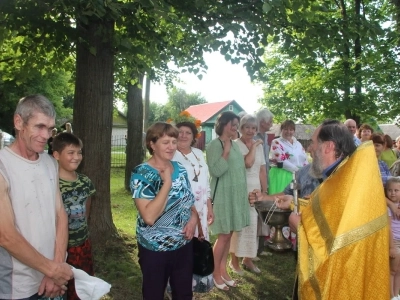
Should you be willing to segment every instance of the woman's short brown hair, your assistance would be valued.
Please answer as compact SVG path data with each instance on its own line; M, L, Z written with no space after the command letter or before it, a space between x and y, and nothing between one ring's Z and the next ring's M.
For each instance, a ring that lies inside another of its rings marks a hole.
M358 138L361 138L361 131L364 130L370 130L372 134L373 132L374 134L374 131L372 127L368 124L365 123L363 124L359 127L358 134Z
M146 147L152 156L154 152L150 144L151 142L156 143L158 139L166 135L170 137L178 138L179 133L177 128L171 124L164 122L156 122L149 127L146 133Z
M228 111L221 113L218 117L215 124L215 131L218 136L221 136L223 132L224 127L230 122L235 119L237 119L240 123L240 119L235 113Z
M374 144L380 144L385 145L385 138L383 134L379 133L373 133L370 138Z
M296 129L295 127L295 123L291 120L285 120L281 125L280 129L282 130L285 129L291 129L295 130Z
M186 121L178 123L177 122L176 126L178 129L183 126L186 127L190 128L191 131L193 136L193 141L192 139L191 146L193 146L195 144L197 135L198 135L198 131L194 123Z

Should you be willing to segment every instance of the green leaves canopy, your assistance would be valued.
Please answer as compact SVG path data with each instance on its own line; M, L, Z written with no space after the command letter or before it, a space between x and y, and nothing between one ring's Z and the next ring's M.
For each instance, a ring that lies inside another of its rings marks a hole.
M390 22L391 8L382 1L343 1L334 2L326 1L290 1L293 14L288 14L287 27L270 40L276 45L269 48L264 58L266 65L262 72L261 81L265 82L265 92L262 102L282 119L291 118L309 123L316 123L325 118L353 118L360 122L372 116L379 116L380 121L388 121L400 113L397 101L399 90L393 81L398 73L399 66L397 42L397 34ZM297 23L301 18L302 24Z

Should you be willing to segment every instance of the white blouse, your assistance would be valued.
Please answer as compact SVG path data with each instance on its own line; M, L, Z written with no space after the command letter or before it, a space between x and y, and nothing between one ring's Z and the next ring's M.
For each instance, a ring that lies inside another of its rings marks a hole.
M280 137L273 140L271 144L270 154L270 158L279 162L283 162L283 168L288 171L292 172L297 171L304 166L308 164L307 155L302 145L297 140L294 136L293 139L293 143L291 143L287 140L282 137Z

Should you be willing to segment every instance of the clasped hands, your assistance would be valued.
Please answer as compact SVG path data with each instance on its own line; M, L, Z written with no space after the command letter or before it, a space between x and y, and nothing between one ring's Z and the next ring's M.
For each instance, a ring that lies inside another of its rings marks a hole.
M64 294L67 289L67 285L69 280L73 278L73 273L70 266L66 263L59 263L56 267L52 276L44 276L40 285L38 292L39 295L51 298L64 295Z

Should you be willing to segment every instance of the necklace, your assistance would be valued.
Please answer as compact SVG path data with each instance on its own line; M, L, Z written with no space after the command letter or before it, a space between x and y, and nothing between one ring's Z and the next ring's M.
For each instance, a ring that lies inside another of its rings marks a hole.
M179 152L183 155L184 159L190 163L193 168L194 172L194 177L191 181L198 182L198 177L200 174L200 168L203 166L200 164L200 160L192 150L191 151L197 160L198 164L199 164L199 168L198 173L196 173L195 164L191 161L189 160L187 156L178 149Z

